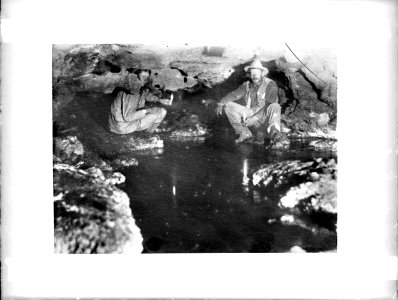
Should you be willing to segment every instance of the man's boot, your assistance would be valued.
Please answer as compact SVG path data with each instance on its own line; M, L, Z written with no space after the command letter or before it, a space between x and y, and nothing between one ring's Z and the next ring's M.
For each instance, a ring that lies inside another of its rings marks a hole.
M246 141L252 138L252 135L250 131L249 132L245 132L241 133L237 139L235 139L235 142L236 144L241 143L244 141Z
M260 144L264 144L266 137L266 135L264 131L260 130L258 130L255 135L255 139L254 139L253 143Z
M269 140L268 145L267 143L268 148L272 148L279 149L288 147L290 145L290 141L285 134L276 129L274 126L272 126L270 132L269 136Z

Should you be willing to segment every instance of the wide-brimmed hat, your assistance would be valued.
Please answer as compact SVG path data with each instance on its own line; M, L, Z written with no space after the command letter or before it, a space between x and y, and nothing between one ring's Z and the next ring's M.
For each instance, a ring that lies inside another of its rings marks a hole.
M264 67L263 66L259 58L255 58L252 63L251 65L244 67L244 69L246 72L251 69L259 69L263 70L263 75L267 74L268 73L268 69Z

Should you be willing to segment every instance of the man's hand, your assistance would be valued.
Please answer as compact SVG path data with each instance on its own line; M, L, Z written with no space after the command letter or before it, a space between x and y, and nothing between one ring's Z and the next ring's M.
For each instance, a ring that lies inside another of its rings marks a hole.
M167 106L171 105L171 100L169 99L159 99L159 102L164 105L168 105Z
M217 115L222 115L222 111L224 106L225 105L221 103L217 103L216 114Z

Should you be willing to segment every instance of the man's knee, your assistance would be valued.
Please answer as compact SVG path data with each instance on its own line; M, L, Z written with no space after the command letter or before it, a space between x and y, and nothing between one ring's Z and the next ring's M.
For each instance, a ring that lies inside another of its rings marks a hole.
M267 109L267 115L270 117L275 117L280 116L281 112L281 106L277 103L273 103L269 105Z
M224 110L226 113L233 112L237 110L239 106L239 104L233 102L229 102L224 105Z
M273 103L269 105L269 109L270 109L274 110L279 111L281 110L281 106L277 103Z
M164 108L160 108L160 110L159 114L164 118L167 114L167 110Z

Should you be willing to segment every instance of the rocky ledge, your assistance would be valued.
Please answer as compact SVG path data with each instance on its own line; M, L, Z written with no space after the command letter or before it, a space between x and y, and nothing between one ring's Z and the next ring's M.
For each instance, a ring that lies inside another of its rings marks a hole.
M143 249L142 244L143 239L132 215L128 195L116 186L125 182L125 178L120 172L114 172L113 167L95 154L85 151L79 140L74 135L56 139L55 143L53 175L54 179L54 241L55 253L141 253ZM126 158L120 158L118 163L110 162L115 166L122 166L131 162Z

